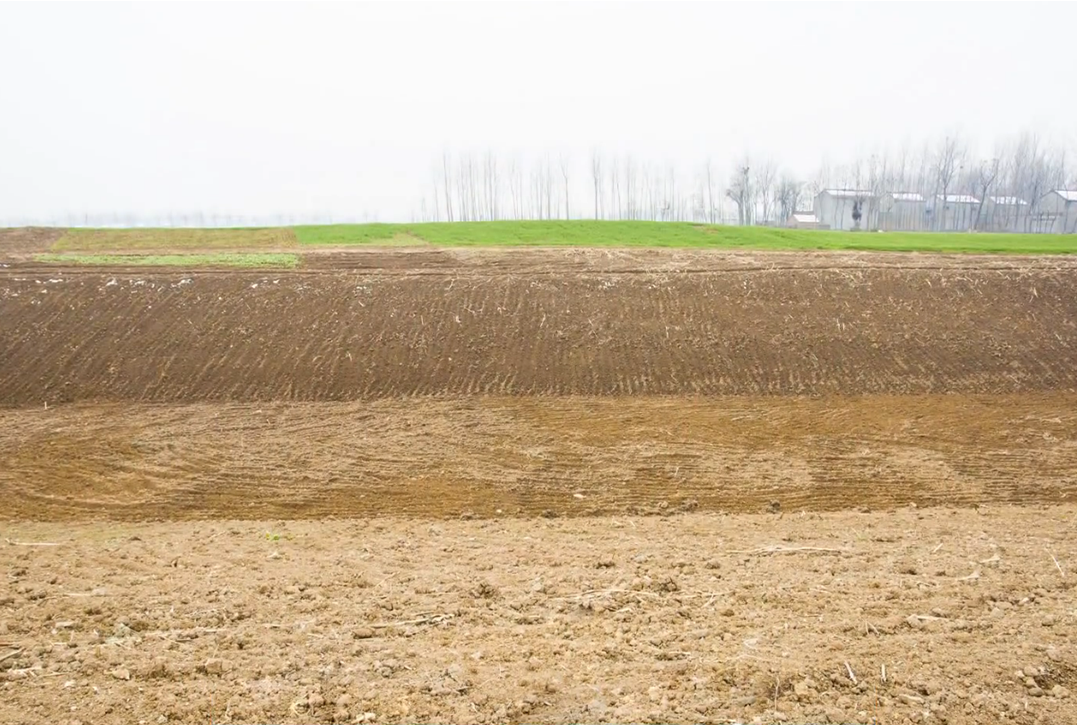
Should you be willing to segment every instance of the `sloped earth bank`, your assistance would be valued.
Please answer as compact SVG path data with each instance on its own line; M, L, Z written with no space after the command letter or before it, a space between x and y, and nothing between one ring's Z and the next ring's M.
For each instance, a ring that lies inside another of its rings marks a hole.
M35 253L48 251L54 243L62 237L65 230L56 228L23 227L25 228L0 228L0 264L9 264L11 260L29 258Z
M42 520L116 519L299 518L374 516L460 517L581 516L689 511L758 512L779 506L785 512L894 507L908 504L969 506L985 503L1060 503L1077 500L1077 394L1056 392L995 395L648 397L504 397L383 399L344 403L77 404L57 407L0 410L0 517Z
M0 721L6 723L621 722L1065 723L1077 721L1077 627L1072 567L1077 560L1077 506L903 509L882 513L772 514L433 521L411 520L22 524L4 526L0 560L7 582L0 604L0 655L18 652L0 663Z
M150 272L21 272L13 268L0 275L0 405L38 407L78 401L337 401L420 395L675 395L988 393L1077 390L1077 267L973 269L949 268L771 269L648 273L515 274L510 270L443 274Z

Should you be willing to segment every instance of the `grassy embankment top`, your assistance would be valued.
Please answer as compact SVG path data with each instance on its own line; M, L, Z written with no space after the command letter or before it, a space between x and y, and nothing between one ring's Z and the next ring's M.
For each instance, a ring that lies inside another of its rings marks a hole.
M759 227L723 226L676 222L577 221L436 223L397 225L384 224L309 226L294 227L300 245L409 244L429 244L437 246L568 246L595 247L663 247L786 250L848 250L1042 254L1053 253L1077 253L1077 235L1046 235L890 232L882 233L800 230Z
M657 247L714 249L803 250L838 250L916 252L1031 254L1077 254L1077 235L1049 235L887 232L883 233L797 230L760 227L731 227L686 223L576 220L572 221L479 222L406 224L373 224L221 229L72 229L65 232L47 251L35 256L39 262L73 264L288 267L300 265L303 249L361 246L429 246L451 247L500 246Z

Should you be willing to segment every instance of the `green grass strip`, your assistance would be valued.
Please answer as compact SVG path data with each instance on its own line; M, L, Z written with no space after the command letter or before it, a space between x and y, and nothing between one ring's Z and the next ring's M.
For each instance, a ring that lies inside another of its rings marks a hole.
M708 225L670 222L610 221L575 220L570 221L472 222L409 224L379 224L300 226L293 228L300 245L325 246L378 245L493 246L661 247L779 250L848 250L871 251L1033 254L1077 254L1077 235L826 231Z

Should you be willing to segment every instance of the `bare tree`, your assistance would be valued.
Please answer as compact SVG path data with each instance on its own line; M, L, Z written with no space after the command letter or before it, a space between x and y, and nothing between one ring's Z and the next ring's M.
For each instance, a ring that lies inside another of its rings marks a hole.
M466 157L460 155L457 159L457 203L458 201L457 215L460 221L470 221L470 211L466 167Z
M705 168L706 192L706 218L709 223L715 224L715 203L714 190L715 184L713 176L713 166L711 158L707 157Z
M601 158L599 153L596 148L592 153L591 165L594 189L594 217L596 220L601 218L600 205L602 169Z
M1026 218L1024 231L1047 231L1049 226L1046 217L1040 213L1040 204L1043 197L1053 184L1052 179L1055 175L1052 171L1047 152L1039 136L1033 133L1024 133L1017 140L1014 151L1015 166L1019 177L1019 187L1030 204Z
M697 222L708 222L707 203L705 184L704 180L698 180L692 198L692 221Z
M660 209L660 181L658 173L649 163L645 163L643 170L644 190L644 198L646 207L651 221L657 221Z
M982 229L982 212L986 201L999 174L1000 168L1000 158L995 158L981 163L977 172L974 189L979 200L975 219L974 228L978 230Z
M963 149L957 137L947 136L941 144L936 154L934 168L936 187L935 217L934 222L936 229L941 229L945 222L946 210L949 204L949 197L950 188L959 169L963 154ZM939 208L941 200L941 214Z
M441 209L439 187L437 172L435 171L433 179L432 188L433 201L432 206L432 220L436 222L441 221Z
M744 165L739 168L732 178L725 195L737 205L738 224L744 226L752 223L751 204L752 198L750 174L750 167L746 160Z
M545 215L546 220L553 219L553 205L554 187L552 162L548 153L545 159L543 170L543 182L546 208Z
M934 191L934 182L932 178L932 152L928 143L924 142L917 155L916 162L916 170L914 190L922 195L926 199L930 198Z
M521 190L519 186L520 169L518 159L514 156L509 159L507 169L510 201L512 209L512 218L518 221L521 217Z
M458 178L457 182L459 207L458 210L458 215L461 221L472 221L472 199L470 191L468 168L470 164L470 156L464 155L459 159L457 164Z
M665 209L664 214L667 220L675 221L679 221L680 209L680 203L677 195L676 172L671 164L667 169L667 174L668 186L665 195L664 207Z
M803 189L803 185L789 174L784 174L777 187L776 199L780 213L779 223L784 223L797 211Z
M825 160L807 184L807 191L814 203L814 199L828 187L830 183L830 177L831 171L828 163Z
M569 159L566 153L560 154L558 163L564 186L565 218L567 221L570 217L569 198Z
M903 144L898 154L896 164L891 173L889 191L908 191L908 176L910 151L907 143Z
M499 215L498 202L498 192L500 184L500 177L497 159L492 151L487 151L484 159L483 170L483 183L485 218L491 220L497 219Z
M453 213L452 200L451 160L448 151L444 151L442 161L443 183L447 220L450 222L454 221Z
M773 160L768 159L757 167L754 187L760 199L762 208L762 221L765 225L771 221L772 203L774 195L774 186L777 174L777 167Z
M540 164L536 164L531 170L531 202L532 208L527 217L541 220L545 218L545 192L546 187L544 177L544 167Z
M469 214L471 219L475 221L479 221L483 220L480 191L478 181L478 163L472 154L468 154L467 159L467 184L469 192Z
M609 168L609 173L610 185L612 190L611 199L612 210L610 214L611 218L619 219L623 218L621 213L622 207L621 185L619 168L620 164L618 158L614 157Z
M867 228L872 229L879 229L880 199L887 190L892 190L892 185L889 178L889 158L884 154L872 153L863 166L864 176L862 180L858 180L858 188L862 188L867 191L866 198L862 199L862 204L866 206Z
M625 211L622 215L622 219L636 219L635 185L636 181L636 174L633 162L630 156L626 155L623 166L624 166Z

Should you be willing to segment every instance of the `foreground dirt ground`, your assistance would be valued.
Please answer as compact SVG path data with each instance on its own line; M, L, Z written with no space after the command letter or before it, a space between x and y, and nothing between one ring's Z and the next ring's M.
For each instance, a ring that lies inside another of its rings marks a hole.
M0 721L7 723L324 722L819 722L1060 723L1077 721L1077 617L1071 568L1077 560L1077 505L952 510L907 508L877 513L706 515L433 522L417 520L4 524L0 561L6 582L0 602Z

